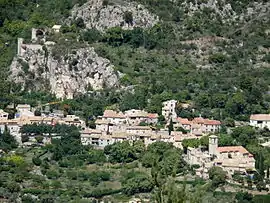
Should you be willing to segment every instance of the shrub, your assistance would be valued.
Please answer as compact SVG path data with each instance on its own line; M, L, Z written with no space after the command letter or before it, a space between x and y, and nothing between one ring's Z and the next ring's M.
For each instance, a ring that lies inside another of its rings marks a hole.
M32 161L36 166L40 166L42 163L41 159L37 157L33 157L32 160Z
M147 175L143 174L139 174L141 175L138 175L125 181L124 180L123 187L123 192L128 195L133 195L137 193L148 192L149 192L153 189L153 185L150 180L150 179Z
M123 19L124 17L125 22L131 25L133 25L133 16L132 12L128 11L127 10L124 14Z
M103 6L107 6L109 4L109 0L103 0L102 4Z
M60 174L55 170L47 170L46 175L48 179L56 179L60 177Z
M209 57L209 63L213 63L211 64L216 63L224 63L225 62L227 57L224 55L220 53L215 53L217 54L214 54L210 56Z
M81 28L85 28L84 20L80 17L76 19L75 22L76 27Z
M36 136L35 138L38 143L43 143L43 138L44 140L43 136Z
M102 37L100 32L96 29L92 28L94 29L88 29L84 32L83 33L82 35L83 39L84 40L90 43L93 43L98 41L101 40Z

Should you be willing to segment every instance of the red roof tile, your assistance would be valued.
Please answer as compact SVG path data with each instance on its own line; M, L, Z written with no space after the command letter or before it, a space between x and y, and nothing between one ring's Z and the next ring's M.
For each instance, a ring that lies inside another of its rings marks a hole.
M191 125L192 122L190 121L186 118L184 118L178 117L177 120L178 120L180 124L185 125Z
M158 114L154 113L150 113L146 116L149 118L153 119L158 118Z
M260 121L261 120L266 121L270 121L270 114L254 114L250 116L250 120L259 120Z
M204 119L204 124L207 125L221 125L221 122L217 120L214 120Z
M218 147L217 149L220 153L229 152L239 152L243 154L247 154L251 155L244 147L240 146L227 146L225 147Z
M105 110L103 116L105 118L125 118L124 114L121 112L117 113L116 111L110 110Z

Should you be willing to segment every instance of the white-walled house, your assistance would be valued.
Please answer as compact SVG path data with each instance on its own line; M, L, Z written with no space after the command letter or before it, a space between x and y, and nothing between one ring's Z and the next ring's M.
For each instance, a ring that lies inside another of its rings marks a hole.
M162 113L162 114L165 118L167 120L171 119L169 118L175 119L177 118L176 109L177 101L175 100L171 100L163 102Z
M99 139L102 134L102 132L98 130L90 129L85 129L85 130L81 132L81 141L82 145L94 145L98 146L99 144Z
M117 112L112 110L105 110L103 116L102 115L102 120L109 121L109 123L113 124L118 125L126 124L127 123L125 115L121 112Z
M16 119L17 118L25 116L30 117L30 116L34 116L34 114L35 113L31 112L31 106L27 104L18 104L16 108L17 112L15 115Z
M261 128L261 129L266 127L266 128L270 129L270 114L254 114L250 116L250 124L251 126Z

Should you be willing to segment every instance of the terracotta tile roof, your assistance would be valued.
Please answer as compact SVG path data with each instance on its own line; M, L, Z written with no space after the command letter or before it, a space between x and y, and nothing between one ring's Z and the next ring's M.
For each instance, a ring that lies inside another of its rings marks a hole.
M94 129L85 129L85 130L80 133L83 134L102 134L102 132L98 130Z
M250 120L258 120L261 121L259 120L266 121L270 121L270 114L254 114L250 116Z
M204 119L204 124L207 125L221 125L221 122L217 120L214 120Z
M141 117L146 118L148 113L142 110L132 109L131 110L125 111L125 115L128 117Z
M177 119L180 124L185 125L191 125L192 122L187 119L188 118L184 118L178 117Z
M158 118L159 117L157 113L148 113L147 117L153 119Z
M217 120L213 120L201 118L202 117L199 117L195 118L191 121L194 123L198 124L211 125L221 125L221 122Z
M148 126L131 126L126 128L128 129L126 130L150 130L152 129Z
M125 115L121 112L117 113L116 111L110 110L105 110L103 116L105 118L125 118Z
M110 136L113 138L127 139L128 135L124 132L115 132Z
M219 147L216 149L220 152L218 153L234 152L239 152L243 154L247 154L251 155L244 147L240 146L228 146L224 147Z
M106 121L101 119L97 119L95 122L95 124L99 125L104 124L109 124L109 121Z
M193 122L199 124L204 124L204 118L198 117L197 117L193 119Z
M174 138L175 142L179 142L184 140L185 139L194 139L199 138L195 135L191 134L187 133L189 134L181 134L183 135L179 134L174 135Z

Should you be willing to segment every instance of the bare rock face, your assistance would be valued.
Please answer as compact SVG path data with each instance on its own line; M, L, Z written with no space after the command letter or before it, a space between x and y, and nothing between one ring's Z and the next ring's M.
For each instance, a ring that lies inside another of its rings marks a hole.
M71 99L75 95L81 93L83 94L90 90L98 90L107 87L118 87L119 73L114 70L114 66L106 59L98 56L92 47L82 48L76 49L65 55L60 55L56 58L52 52L52 47L41 46L33 48L29 45L25 45L25 51L19 56L14 59L10 68L11 74L10 79L22 85L22 89L31 90L49 90L59 98L67 98Z
M87 28L95 28L100 31L104 31L106 29L113 27L120 26L124 29L131 29L134 27L140 27L145 28L154 26L159 20L158 17L150 13L144 6L133 3L122 1L121 0L117 1L107 1L110 2L106 5L104 5L105 0L90 0L83 5L79 7L75 6L72 11L72 18L82 18ZM127 20L125 16L128 12L132 15L128 17L130 21L127 22Z
M222 22L238 22L236 23L244 22L251 18L258 17L257 14L263 15L268 12L267 11L267 7L268 9L270 5L270 2L255 2L249 5L243 13L238 13L233 9L232 5L229 1L225 0L211 0L203 1L195 0L192 2L187 0L182 3L183 9L184 7L187 11L188 9L188 14L189 16L193 16L196 12L199 12L205 9L210 9L210 11L213 11L221 17ZM174 2L177 0L172 0L170 1Z

